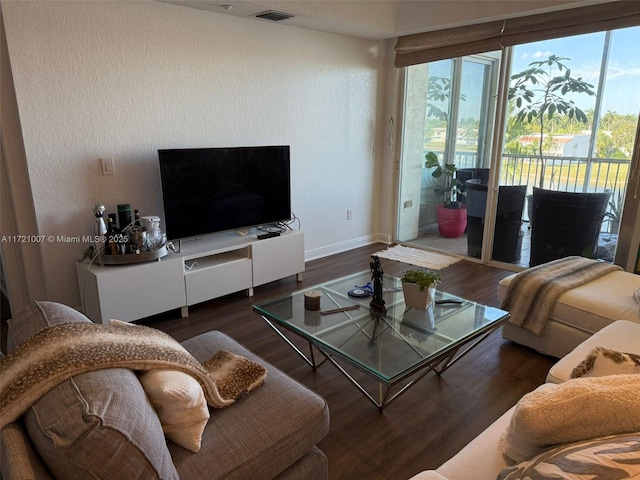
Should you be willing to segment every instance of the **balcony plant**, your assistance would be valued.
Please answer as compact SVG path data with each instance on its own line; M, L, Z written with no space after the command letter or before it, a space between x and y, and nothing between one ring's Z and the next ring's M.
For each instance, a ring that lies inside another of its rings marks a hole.
M435 194L443 197L443 202L437 206L438 229L441 236L448 238L457 238L463 234L466 228L467 214L466 207L462 201L464 194L461 189L461 184L456 177L457 167L453 164L440 164L436 153L430 151L425 156L425 168L435 168L432 172L432 176L437 179L444 178L443 186L434 190Z
M545 139L545 132L552 127L554 119L565 118L571 121L575 120L581 123L587 123L587 115L578 107L574 101L564 97L568 94L572 94L574 99L577 94L594 95L593 85L586 82L580 77L575 78L571 76L571 71L565 63L569 58L550 55L547 59L530 63L526 69L511 76L512 84L509 89L508 96L515 115L513 119L516 123L526 123L535 127L539 135L538 150L540 165L538 184L539 188L544 188L546 163L546 159L543 152L545 144L554 141L551 137Z
M425 310L430 306L435 296L436 287L442 280L440 274L436 272L428 270L406 270L401 279L405 301L405 305L408 307Z
M622 215L622 211L624 203L624 194L620 189L617 193L617 199L612 198L608 204L609 209L605 214L605 218L609 219L609 233L613 234L617 234L620 227L620 223Z

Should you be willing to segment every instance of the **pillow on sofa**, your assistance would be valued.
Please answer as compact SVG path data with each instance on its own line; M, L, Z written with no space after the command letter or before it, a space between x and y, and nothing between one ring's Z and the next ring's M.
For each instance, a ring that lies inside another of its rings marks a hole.
M640 311L640 288L639 288L635 290L633 294L633 298L639 311Z
M169 452L160 422L134 372L124 369L115 368L96 371L76 376L52 389L33 405L24 416L29 435L40 456L55 477L67 480L92 478L97 479L111 479L115 470L124 478L146 478L179 479ZM91 322L86 317L70 307L50 302L33 302L9 322L16 346L49 325L71 322Z
M41 301L43 302L33 302L12 318L8 320L8 333L15 346L18 346L37 333L51 325L64 323L87 322L91 322L85 315L74 309L58 303Z
M631 433L597 438L560 446L545 452L533 458L502 470L495 480L520 480L536 478L565 478L591 480L595 478L636 478L640 473L640 463L634 461L640 454L640 433Z
M139 379L159 418L166 437L177 444L196 453L200 450L202 434L210 417L209 411L202 387L194 377L183 372L175 370L156 369L139 375Z
M597 347L579 364L574 368L570 375L570 378L588 377L596 377L619 374L640 374L640 355L629 353L623 353L601 347Z
M555 445L608 435L640 431L640 375L611 375L603 377L573 379L558 385L546 385L526 395L519 401L506 431L501 438L501 446L504 454L515 461L520 461L530 458Z

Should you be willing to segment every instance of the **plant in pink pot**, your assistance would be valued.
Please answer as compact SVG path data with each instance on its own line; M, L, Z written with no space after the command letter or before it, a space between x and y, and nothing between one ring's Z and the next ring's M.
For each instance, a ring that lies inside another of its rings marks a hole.
M455 174L457 169L454 164L445 164L441 165L436 154L432 151L425 154L425 168L435 168L432 172L432 176L437 179L444 177L444 184L442 188L435 188L435 195L443 195L443 203L437 205L437 209L438 229L441 236L448 238L458 238L463 234L466 228L467 218L467 214L466 207L462 201L464 193L461 189L461 184Z

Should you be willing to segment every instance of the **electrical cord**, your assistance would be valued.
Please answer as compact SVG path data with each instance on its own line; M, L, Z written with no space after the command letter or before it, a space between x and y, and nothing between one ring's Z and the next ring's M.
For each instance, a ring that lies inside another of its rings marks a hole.
M284 229L292 230L294 229L290 226L297 223L297 229L300 230L301 228L301 223L299 218L292 212L292 218L285 222L280 222L280 224L283 228Z

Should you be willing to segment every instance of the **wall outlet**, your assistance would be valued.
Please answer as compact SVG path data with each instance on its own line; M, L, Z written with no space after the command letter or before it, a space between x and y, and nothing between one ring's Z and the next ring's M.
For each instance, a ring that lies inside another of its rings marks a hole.
M352 218L352 210L348 209L347 208L347 212L346 216L347 220L351 220Z

